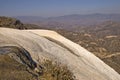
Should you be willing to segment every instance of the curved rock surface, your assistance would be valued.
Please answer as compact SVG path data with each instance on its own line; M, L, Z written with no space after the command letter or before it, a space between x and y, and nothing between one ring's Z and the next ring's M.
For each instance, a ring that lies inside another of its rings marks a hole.
M38 63L45 59L49 59L60 62L62 64L66 65L70 70L75 75L77 80L120 80L120 75L98 58L88 51L77 44L67 39L53 31L45 30L22 30L24 31L14 29L0 28L0 47L9 46L11 46L22 47L29 52L33 60Z

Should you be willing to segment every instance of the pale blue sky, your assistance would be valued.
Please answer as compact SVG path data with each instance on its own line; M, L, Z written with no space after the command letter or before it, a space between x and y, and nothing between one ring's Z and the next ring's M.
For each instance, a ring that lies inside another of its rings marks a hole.
M100 13L120 13L120 0L0 0L0 16L43 16L41 17L59 16L71 14L83 14Z

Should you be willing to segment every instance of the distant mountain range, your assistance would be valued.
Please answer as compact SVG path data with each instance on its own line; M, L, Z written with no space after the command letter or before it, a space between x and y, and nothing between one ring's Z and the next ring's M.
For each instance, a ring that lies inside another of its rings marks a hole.
M68 15L56 17L49 17L47 18L35 16L20 16L14 17L20 20L24 23L30 23L35 24L41 26L48 27L52 27L67 28L71 28L81 26L85 26L92 25L101 24L103 22L107 21L111 21L120 22L120 14L102 14L96 13L98 14L94 14L82 15L78 14Z

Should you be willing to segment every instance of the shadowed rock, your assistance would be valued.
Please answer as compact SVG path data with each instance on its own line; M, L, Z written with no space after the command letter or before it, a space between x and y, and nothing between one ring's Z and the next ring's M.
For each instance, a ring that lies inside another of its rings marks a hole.
M29 53L30 52L28 52L23 48L18 47L14 46L2 46L4 47L0 47L0 54L8 54L15 59L15 60L28 66L29 68L34 69L38 66L37 65L32 59Z

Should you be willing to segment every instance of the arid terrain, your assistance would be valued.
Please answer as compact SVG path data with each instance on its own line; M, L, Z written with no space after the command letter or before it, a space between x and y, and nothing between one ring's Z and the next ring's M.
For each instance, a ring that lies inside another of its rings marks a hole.
M105 21L99 24L92 25L86 26L77 26L73 28L69 29L58 27L51 27L47 24L45 24L49 27L44 27L42 24L38 26L34 24L24 24L20 21L14 18L2 17L0 17L0 71L0 78L3 80L9 80L7 79L14 80L29 80L27 79L34 80L38 79L55 80L108 80L119 80L120 78L120 61L119 63L120 57L120 24L116 21ZM55 25L58 26L60 25ZM2 75L5 74L7 75ZM21 79L19 78L22 77Z

